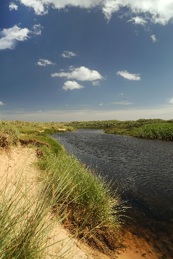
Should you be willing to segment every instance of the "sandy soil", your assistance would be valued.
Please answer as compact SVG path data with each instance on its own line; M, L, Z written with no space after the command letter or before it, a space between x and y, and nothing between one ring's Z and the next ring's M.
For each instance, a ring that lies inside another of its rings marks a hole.
M49 244L56 243L48 248L47 253L46 259L53 258L57 258L56 256L59 255L58 259L59 258L70 259L111 259L115 258L120 259L139 259L144 258L148 259L169 258L173 258L173 257L163 257L152 245L147 239L139 235L136 235L127 230L120 233L120 242L118 250L116 252L112 252L111 251L109 255L105 255L81 242L70 235L59 223L55 221L54 226L48 238L49 240ZM27 188L30 192L28 197L32 197L37 194L38 182L38 177L39 173L34 164L37 159L35 150L31 148L23 147L13 148L13 149L9 151L0 150L0 173L1 183L0 190L6 187L6 183L10 181L12 186L21 179L22 179L23 186L20 188Z
M21 190L23 193L25 189L31 191L28 194L28 198L34 199L34 196L37 195L38 181L39 172L34 165L37 159L35 150L30 148L24 147L14 148L9 151L0 150L0 176L1 180L0 191L6 188L7 190L7 184L10 191L20 185ZM59 258L70 259L88 259L97 258L110 259L106 255L102 254L95 250L90 248L83 244L79 241L71 237L69 233L57 222L55 220L53 229L49 235L48 239L49 244L56 243L50 246L47 250L47 254L46 258L56 258L57 254Z

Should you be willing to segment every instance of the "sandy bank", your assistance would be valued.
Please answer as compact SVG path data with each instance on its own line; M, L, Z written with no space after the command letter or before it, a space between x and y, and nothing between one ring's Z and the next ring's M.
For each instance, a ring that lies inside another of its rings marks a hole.
M123 232L120 236L120 241L119 248L116 253L112 253L109 255L105 255L96 250L89 247L78 240L72 237L69 232L62 227L58 222L54 221L53 230L49 233L48 240L48 244L55 244L50 246L47 250L47 254L46 258L57 258L74 259L90 259L94 258L99 259L111 259L115 258L122 259L142 259L140 258L152 259L163 258L159 252L152 245L149 241L144 238L137 235L133 234L129 231ZM7 185L10 181L10 188L14 188L19 181L23 184L20 185L21 191L28 190L28 199L33 199L34 196L37 195L37 190L39 186L38 175L39 177L39 172L34 164L37 160L36 153L34 149L25 147L20 147L16 148L13 148L9 151L0 150L0 169L1 185L0 189L2 192L4 187L5 189ZM170 257L164 257L167 258L172 258Z

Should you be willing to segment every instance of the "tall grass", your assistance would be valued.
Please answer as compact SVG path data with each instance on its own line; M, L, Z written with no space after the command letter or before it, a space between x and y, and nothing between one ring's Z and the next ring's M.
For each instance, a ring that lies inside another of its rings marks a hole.
M47 233L51 227L51 223L47 221L49 211L41 197L38 197L38 199L32 197L32 200L28 198L28 192L32 190L22 190L22 184L19 180L14 186L10 181L1 189L0 198L0 259L10 259L14 258L25 259L39 259L43 258L46 249L47 239Z
M141 138L156 139L162 140L166 140L173 141L173 124L171 123L163 123L161 124L155 124L145 125L141 127L136 130L134 135Z
M20 188L16 188L14 192L7 188L10 192L1 193L2 200L0 204L0 259L11 258L32 258L44 258L47 244L47 233L49 225L46 219L50 211L56 216L58 221L62 218L64 224L74 234L79 238L83 238L87 241L100 242L107 242L111 234L114 246L117 235L117 230L121 224L121 216L119 212L123 213L119 202L119 198L111 193L109 185L102 179L94 174L76 159L65 152L64 148L54 140L47 135L55 130L55 125L42 125L19 122L2 122L0 126L0 134L7 134L12 140L5 147L19 142L26 145L29 144L36 146L40 158L38 164L41 171L39 179L42 185L41 193L36 200L32 200L28 199L26 193L20 192Z
M49 202L51 201L54 212L58 209L58 213L61 213L65 219L65 223L72 231L76 233L78 237L88 239L93 235L97 236L100 229L104 229L119 228L120 224L119 211L115 209L120 205L117 197L111 195L110 189L103 179L97 177L88 169L80 164L78 160L73 157L66 154L65 152L57 155L50 152L40 160L39 165L43 171L42 176L43 185L45 190L45 198Z

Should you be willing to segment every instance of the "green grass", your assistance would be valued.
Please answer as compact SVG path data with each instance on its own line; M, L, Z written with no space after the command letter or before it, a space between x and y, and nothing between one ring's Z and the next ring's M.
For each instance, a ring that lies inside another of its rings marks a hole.
M0 258L3 259L33 259L38 259L44 258L46 248L47 244L47 233L51 226L51 222L47 222L47 216L49 212L48 208L43 200L38 195L38 199L28 199L28 190L22 190L22 185L21 180L14 185L10 181L6 183L5 188L1 188L0 199Z
M136 137L140 138L155 139L173 141L173 120L152 119L138 119L140 120L132 121L120 121L116 120L100 121L90 121L76 122L66 123L67 126L71 126L78 129L79 128L88 128L99 129L103 129L105 133L112 134L127 135Z
M142 138L153 139L164 140L173 141L173 123L163 123L161 124L153 124L145 125L139 128L135 131L134 136Z
M46 156L39 161L39 167L43 170L42 175L42 181L44 185L45 198L50 204L50 200L54 211L56 214L56 208L64 218L64 222L68 227L71 230L80 238L84 238L88 241L91 237L94 238L98 235L99 231L104 230L106 236L110 229L115 229L115 236L117 232L117 229L121 226L119 210L115 210L120 207L119 199L115 196L113 196L108 185L104 180L94 174L84 166L80 164L78 160L73 157L68 155L64 152L61 152L58 156L49 151L48 150ZM123 209L121 209L121 214L123 213Z
M67 154L65 150L59 143L48 135L60 131L61 129L72 130L72 126L61 124L33 123L21 122L17 121L11 122L3 122L0 123L0 134L5 134L6 138L10 137L10 141L4 146L9 149L12 145L28 145L34 148L39 156L38 165L41 170L39 180L42 186L42 194L38 196L38 200L29 202L27 199L23 199L25 195L20 192L15 192L10 198L2 193L3 201L0 206L0 259L3 258L44 258L44 253L47 243L46 239L49 226L44 221L46 217L46 213L51 212L58 221L63 221L64 225L76 236L83 239L90 244L99 244L99 250L102 243L108 246L110 235L115 247L118 229L121 225L121 214L124 214L124 210L120 204L119 197L111 193L109 185L102 179L83 165L75 158Z

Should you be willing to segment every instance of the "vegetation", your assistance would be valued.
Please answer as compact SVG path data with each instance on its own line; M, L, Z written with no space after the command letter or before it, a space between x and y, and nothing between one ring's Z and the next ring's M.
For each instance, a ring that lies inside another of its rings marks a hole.
M47 222L48 209L46 208L42 199L40 198L35 200L29 201L26 193L17 188L11 191L11 185L9 190L9 185L7 185L5 190L1 191L0 214L0 258L2 259L21 258L19 259L25 258L32 259L43 258L46 247L48 229L50 228L51 224Z
M72 126L75 128L85 128L102 129L107 133L112 134L116 134L127 135L142 138L144 138L166 140L172 141L173 139L173 120L167 120L167 121L159 119L140 119L136 121L120 121L116 120L102 121L74 122L65 124L68 126Z
M98 176L82 165L73 157L68 155L62 146L48 135L59 131L72 130L72 126L61 124L63 123L32 123L16 121L9 122L3 121L0 124L0 147L7 149L14 145L28 145L34 147L39 158L38 162L38 166L41 170L39 178L41 185L41 191L36 200L32 200L32 204L26 197L26 194L17 187L13 192L6 186L5 190L1 190L0 200L2 199L0 206L0 258L44 258L47 244L47 233L50 226L46 220L47 215L51 213L59 221L63 221L64 225L76 236L97 247L105 252L105 247L113 249L116 247L117 231L121 224L121 215L123 212L123 208L120 204L119 198L110 192L110 187Z
M139 128L138 129L135 133L134 135L141 138L153 139L166 140L173 141L173 123L164 123L160 124L153 124L145 125Z
M80 164L78 160L62 152L58 155L53 154L50 150L47 150L46 155L39 161L39 165L42 170L44 170L42 174L42 182L44 183L45 195L45 200L52 203L53 210L57 215L57 208L59 212L64 219L64 224L80 238L84 238L89 243L97 238L98 238L100 232L104 230L105 236L109 235L110 230L115 229L115 234L117 234L117 229L120 225L120 218L119 211L120 205L117 197L112 196L110 189L104 181L100 177L96 177L90 170Z
M164 121L159 119L151 120L140 119L136 121L119 121L115 120L107 121L74 122L70 123L33 123L17 121L7 122L9 121L0 121L0 148L7 149L15 145L25 145L34 147L38 158L38 167L41 169L39 178L41 185L41 190L35 199L30 202L26 193L30 190L22 191L19 182L16 188L12 188L7 183L4 190L1 186L0 193L0 259L21 258L44 258L47 245L47 235L48 231L51 227L51 223L46 219L51 215L59 221L63 221L64 225L74 234L79 238L83 238L87 242L105 252L105 245L110 248L114 249L116 244L117 230L121 225L122 221L122 213L124 216L124 210L117 195L110 192L110 187L98 174L92 172L73 157L68 155L62 146L49 135L56 132L69 131L79 128L86 128L103 129L106 133L117 134L123 134L137 137L173 141L173 120Z

